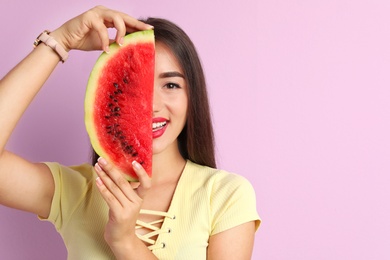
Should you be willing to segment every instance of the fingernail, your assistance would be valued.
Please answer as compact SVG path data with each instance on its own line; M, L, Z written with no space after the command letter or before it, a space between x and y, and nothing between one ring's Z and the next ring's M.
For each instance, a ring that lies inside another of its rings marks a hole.
M98 158L98 162L102 164L102 165L106 165L107 163L107 162L104 158L100 157Z
M107 54L110 53L110 49L109 46L106 46L104 49L104 50Z
M121 37L118 42L119 46L122 46L123 44L124 39L125 38Z
M95 164L95 169L98 171L102 171L102 170L98 163Z
M96 178L96 182L99 186L103 185L103 183L100 177L98 177Z
M134 160L132 163L133 167L136 169L140 169L141 167L139 163L138 162Z
M154 29L154 26L150 25L147 25L147 28L150 29Z

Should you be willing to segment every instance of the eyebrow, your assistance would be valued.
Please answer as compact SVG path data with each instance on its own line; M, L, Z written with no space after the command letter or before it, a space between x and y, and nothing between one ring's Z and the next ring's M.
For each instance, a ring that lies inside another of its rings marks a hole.
M159 77L162 78L176 77L180 77L184 79L184 75L181 74L181 73L174 71L170 72L165 72L160 74Z

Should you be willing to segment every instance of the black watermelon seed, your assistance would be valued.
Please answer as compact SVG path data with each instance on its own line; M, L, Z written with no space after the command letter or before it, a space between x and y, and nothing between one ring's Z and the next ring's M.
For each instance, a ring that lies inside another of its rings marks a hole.
M120 107L116 107L115 106L114 111L118 112L116 111L120 111Z
M125 78L123 78L123 81L126 85L128 82L129 81Z
M132 146L126 146L125 149L125 153L126 151L129 155L130 154L134 151L133 150Z
M131 155L134 157L138 156L138 152L137 154L136 152Z
M113 83L114 87L117 89L119 85L117 84L119 83Z

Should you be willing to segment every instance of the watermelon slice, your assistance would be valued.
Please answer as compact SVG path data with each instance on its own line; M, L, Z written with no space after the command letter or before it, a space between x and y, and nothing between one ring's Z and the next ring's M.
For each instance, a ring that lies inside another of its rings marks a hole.
M152 30L141 31L126 35L122 47L115 43L110 45L110 52L101 54L92 70L87 86L85 101L85 124L92 146L96 153L112 163L121 170L129 181L136 181L137 177L132 168L132 162L135 160L141 164L150 176L152 172L152 110L154 79L154 59L155 49L154 34Z

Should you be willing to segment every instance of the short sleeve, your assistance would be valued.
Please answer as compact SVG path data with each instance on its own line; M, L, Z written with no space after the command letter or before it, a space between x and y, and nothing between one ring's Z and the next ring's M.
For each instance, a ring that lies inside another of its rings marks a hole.
M75 210L84 198L87 191L91 185L91 181L93 178L93 172L90 165L86 164L68 167L56 163L46 162L45 164L50 168L55 184L55 190L51 205L51 208L48 219L39 218L42 220L48 221L54 224L57 230L59 231Z
M249 181L243 177L235 174L220 172L217 175L213 186L210 204L211 220L211 235L213 235L237 226L251 221L255 221L256 231L258 228L261 221L256 209L256 196L253 187Z

